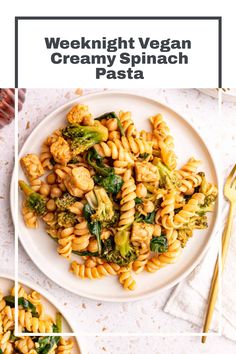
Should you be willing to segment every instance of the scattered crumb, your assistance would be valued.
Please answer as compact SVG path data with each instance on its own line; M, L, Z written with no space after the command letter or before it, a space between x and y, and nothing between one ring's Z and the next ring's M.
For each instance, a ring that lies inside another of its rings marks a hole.
M71 98L70 97L70 94L71 93L67 92L64 97L67 99Z
M83 310L84 309L86 309L86 304L84 302L82 305Z
M97 306L101 306L102 304L103 303L98 303Z
M0 196L0 199L4 199L4 197L2 196Z
M76 95L81 96L83 94L83 90L81 88L77 88L75 92Z
M103 352L104 351L107 351L105 347L102 347Z
M102 329L103 332L107 330L106 326L105 328L104 326Z

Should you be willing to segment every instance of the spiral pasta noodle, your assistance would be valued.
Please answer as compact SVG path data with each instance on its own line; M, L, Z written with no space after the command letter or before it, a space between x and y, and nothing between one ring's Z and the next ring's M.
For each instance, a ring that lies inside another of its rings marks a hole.
M140 253L136 261L132 264L132 268L136 274L140 273L141 272L145 269L145 265L146 265L149 259L150 253L150 251L148 250L144 250L144 252L140 251Z
M131 117L131 112L126 112L120 111L119 116L121 123L124 129L125 134L127 137L131 136L135 136L136 134L136 130L135 126Z
M62 330L57 323L57 319L55 321L47 314L39 294L35 291L26 290L20 283L18 289L18 310L19 332L24 332L19 336L14 335L15 317L15 288L11 289L10 294L5 295L0 291L0 352L6 354L20 353L23 354L36 354L40 352L46 352L50 346L50 353L60 354L71 354L74 346L72 339L68 339L58 336L54 337L51 333L57 333ZM38 333L39 335L28 337L25 332ZM41 338L39 333L50 333L50 336ZM62 319L60 314L56 314L58 319L59 317L60 327Z
M62 230L60 230L58 240L59 247L58 248L58 253L62 256L68 259L70 259L71 254L72 250L72 244L74 237L75 239L74 232L74 227L69 227Z
M57 353L60 354L70 354L72 350L73 346L73 343L71 339L65 340L67 339L61 338L57 349Z
M22 213L25 224L28 228L34 228L32 229L38 228L38 221L36 213L29 208L24 201L22 207Z
M76 104L66 113L64 126L60 127L43 141L40 155L28 154L21 159L21 164L29 185L23 181L18 181L24 196L22 211L24 221L27 227L36 228L39 222L43 221L47 233L53 239L58 255L71 262L69 272L81 279L101 279L105 276L112 275L117 276L118 284L127 290L134 290L137 284L132 275L146 271L152 273L171 264L175 263L188 241L194 235L194 230L207 228L207 213L213 211L217 195L217 188L213 183L208 182L204 172L197 171L201 162L191 156L181 168L177 167L177 156L175 152L174 139L162 114L159 113L150 117L150 130L137 131L130 111L110 112L95 117L91 114L87 105ZM5 306L5 316L0 325L11 329L13 314L0 298L0 306ZM36 295L32 295L31 299L41 316L40 321L48 321L39 303ZM36 330L47 329L47 322L38 322L33 319ZM33 325L30 321L30 315L22 313L22 323L26 325L29 316L28 328Z
M124 183L121 190L121 197L120 206L121 204L120 211L120 217L119 226L121 227L127 225L131 225L134 221L135 208L135 204L136 192L135 194L136 186L134 180L131 176L126 175L124 179Z
M88 267L84 264L80 264L74 261L71 265L71 272L72 272L77 276L84 279L84 278L93 279L98 279L104 276L112 275L116 275L120 267L116 264L111 263L107 263L101 264L97 266L92 267Z
M79 223L75 225L74 230L74 236L72 244L72 249L75 251L80 251L84 250L88 247L91 235L87 225L87 221L82 218Z
M136 282L133 278L131 274L131 272L128 268L124 267L120 269L119 274L119 281L125 290L135 290L136 286Z

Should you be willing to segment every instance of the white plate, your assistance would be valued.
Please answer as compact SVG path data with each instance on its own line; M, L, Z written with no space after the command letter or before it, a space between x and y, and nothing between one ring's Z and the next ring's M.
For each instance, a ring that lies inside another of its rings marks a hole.
M19 280L19 283L24 286L25 290L28 291L32 290L32 289L40 293L42 302L45 307L46 313L54 318L55 318L57 312L61 313L63 317L63 332L66 333L74 333L74 328L70 325L66 315L60 305L47 293L42 289L30 283L25 281ZM4 295L8 295L13 287L14 286L14 282L13 277L9 277L9 275L0 273L0 289L3 293ZM81 346L78 341L76 337L72 337L74 345L73 349L72 354L82 354Z
M136 300L153 295L159 291L174 286L190 273L201 260L207 249L216 221L218 205L214 214L209 217L209 226L207 230L196 231L194 236L189 242L176 264L170 265L154 274L144 272L136 276L137 284L136 290L132 292L125 291L120 285L116 277L109 276L99 280L83 280L69 273L69 262L57 254L55 242L48 237L42 224L37 230L32 230L25 227L21 213L21 194L19 200L19 238L27 253L42 272L58 284L66 289L79 295L98 300L123 302ZM162 113L175 139L176 152L179 159L179 165L184 164L189 157L194 156L202 160L201 170L205 171L209 180L218 184L216 169L211 155L203 140L190 124L174 111L167 107L151 99L141 96L124 92L106 92L93 94L82 97L59 108L44 119L35 129L26 141L20 153L20 158L28 153L39 153L42 142L52 132L59 127L64 125L66 112L77 102L87 104L93 115L97 116L110 111L128 110L132 112L132 116L138 129L149 129L148 117L158 113ZM14 183L11 185L11 206L13 211L14 201ZM23 172L20 168L19 173L19 179L25 179ZM74 254L72 259L77 259Z

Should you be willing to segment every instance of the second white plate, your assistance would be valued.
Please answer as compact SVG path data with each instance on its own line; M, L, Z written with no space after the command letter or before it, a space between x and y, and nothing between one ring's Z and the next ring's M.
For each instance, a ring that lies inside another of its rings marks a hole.
M113 301L131 301L147 297L156 293L161 290L174 286L190 273L200 261L207 249L215 225L218 207L209 218L209 227L205 230L196 231L192 239L188 243L177 263L160 270L154 274L144 272L136 276L137 286L136 290L132 292L125 291L120 285L115 277L105 277L100 280L83 280L72 275L69 271L69 262L58 255L56 250L57 246L47 235L42 224L37 230L26 229L21 214L21 195L19 201L19 238L27 253L43 273L64 288L79 295L98 300ZM61 107L42 120L26 141L20 153L20 157L28 153L39 153L42 142L52 132L65 124L65 116L69 109L77 102L87 104L93 115L97 116L110 111L129 110L138 129L149 129L148 117L158 113L162 113L175 139L175 150L178 157L179 166L187 161L189 157L193 156L203 161L200 169L205 171L210 181L217 183L217 174L213 159L203 140L190 124L178 114L169 108L151 99L138 95L122 92L105 92L82 97ZM11 190L11 205L13 210L14 202L14 181ZM19 173L19 179L26 179L20 168ZM73 254L73 259L77 259Z
M66 333L74 333L74 328L72 328L68 320L66 315L60 305L55 302L55 299L51 298L51 296L43 290L38 288L38 287L26 281L27 282L23 281L20 280L19 284L23 285L25 290L27 291L31 291L32 289L38 292L41 296L41 300L42 302L45 307L45 312L53 318L55 319L57 311L61 313L63 317L63 332ZM9 277L9 275L1 273L0 274L0 289L3 293L5 297L5 295L9 295L11 290L14 286L14 282L13 277ZM80 345L76 337L72 337L74 345L73 349L72 354L82 354L82 350Z

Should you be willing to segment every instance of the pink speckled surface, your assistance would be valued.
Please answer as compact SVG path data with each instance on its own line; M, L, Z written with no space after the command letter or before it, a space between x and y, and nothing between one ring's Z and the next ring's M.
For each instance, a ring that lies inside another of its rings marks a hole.
M88 300L75 295L57 286L37 269L20 246L19 255L20 262L19 267L21 276L33 281L52 293L65 307L77 324L78 329L82 329L86 332L100 332L104 333L122 331L137 333L148 332L199 332L198 328L189 323L166 314L161 310L172 290L164 291L155 298L128 304L113 304ZM154 90L138 90L137 92L156 99L168 105L189 119L221 157L224 176L228 168L234 161L236 148L236 141L235 132L232 128L235 124L236 104L227 102L222 105L223 119L217 118L218 110L217 101L195 90L167 90L158 89ZM140 338L128 336L124 338L90 338L86 340L86 345L89 354L99 354L106 353L113 354L153 353L157 354L161 353L176 354L198 353L221 354L223 350L228 353L235 353L235 343L222 338L209 339L206 345L202 346L198 337L174 337L170 338L156 337ZM13 256L14 252L11 220L9 212L8 190L13 160L13 138L12 125L0 131L1 180L0 195L5 198L0 200L4 216L0 225L1 237L1 246L0 250L1 268L13 270ZM54 90L29 90L27 94L24 108L20 115L19 125L20 133L20 146L31 131L46 115L69 100L78 97L74 89L56 89ZM84 94L95 91L86 89Z

